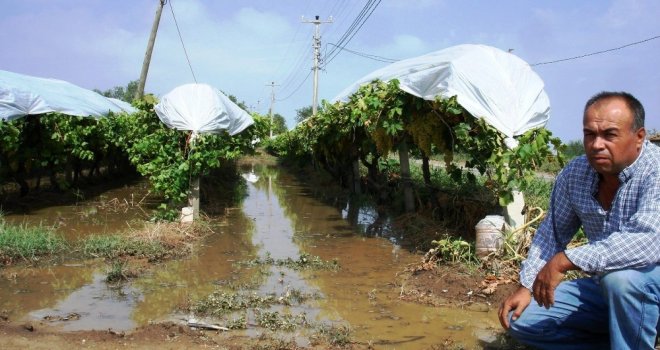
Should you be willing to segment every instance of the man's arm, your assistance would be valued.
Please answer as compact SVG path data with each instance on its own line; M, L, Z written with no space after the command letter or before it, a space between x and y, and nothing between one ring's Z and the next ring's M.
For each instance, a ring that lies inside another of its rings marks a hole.
M550 260L558 253L563 251L568 243L577 231L581 224L570 202L569 183L572 171L575 166L571 164L559 174L552 191L549 208L545 218L534 236L531 246L526 259L522 264L520 274L520 283L531 291L537 275Z

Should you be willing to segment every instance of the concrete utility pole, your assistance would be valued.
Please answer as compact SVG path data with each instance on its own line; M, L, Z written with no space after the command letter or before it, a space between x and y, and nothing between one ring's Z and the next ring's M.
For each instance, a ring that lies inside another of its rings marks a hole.
M321 40L320 36L319 29L320 24L327 23L332 23L333 21L331 16L327 21L321 21L318 15L315 16L315 20L307 21L303 19L303 23L310 23L315 24L315 32L313 45L314 51L314 64L313 69L314 71L313 88L312 115L314 116L317 114L318 106L318 72L321 59L320 56Z
M266 84L266 86L271 86L271 98L269 110L270 124L270 138L273 138L273 107L275 100L275 96L274 87L280 85L277 85L273 82L269 83L271 84Z
M134 98L139 99L143 97L144 93L144 89L153 49L160 20L163 8L167 1L168 0L159 0L159 5L157 9L155 18L152 27L152 29L145 54L142 68L137 90L136 90Z

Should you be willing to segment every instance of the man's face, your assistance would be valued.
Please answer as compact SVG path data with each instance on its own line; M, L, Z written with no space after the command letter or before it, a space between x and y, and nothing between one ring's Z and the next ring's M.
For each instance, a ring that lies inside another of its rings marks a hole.
M634 131L632 127L634 115L622 98L613 97L600 100L589 107L585 113L583 121L583 142L587 158L591 166L599 173L603 175L617 175L625 168L635 161L640 152L645 135L644 127Z

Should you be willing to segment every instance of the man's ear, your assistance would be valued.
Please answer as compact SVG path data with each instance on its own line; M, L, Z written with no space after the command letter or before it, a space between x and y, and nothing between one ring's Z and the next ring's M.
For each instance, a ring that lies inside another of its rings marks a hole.
M646 137L646 132L644 127L642 127L638 129L636 133L637 141L637 145L638 149L641 149L641 147Z

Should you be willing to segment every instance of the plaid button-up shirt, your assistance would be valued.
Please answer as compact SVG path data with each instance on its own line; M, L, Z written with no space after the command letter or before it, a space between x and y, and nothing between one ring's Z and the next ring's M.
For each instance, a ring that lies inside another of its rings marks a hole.
M535 235L526 260L522 264L520 275L520 283L530 290L539 270L557 253L563 250L570 261L584 271L591 274L599 274L626 268L641 267L660 263L660 147L645 141L639 158L619 174L620 185L609 211L604 210L597 200L599 175L589 164L585 156L578 157L570 163L560 172L555 183L548 213ZM565 248L581 225L588 240L588 244L569 249Z

